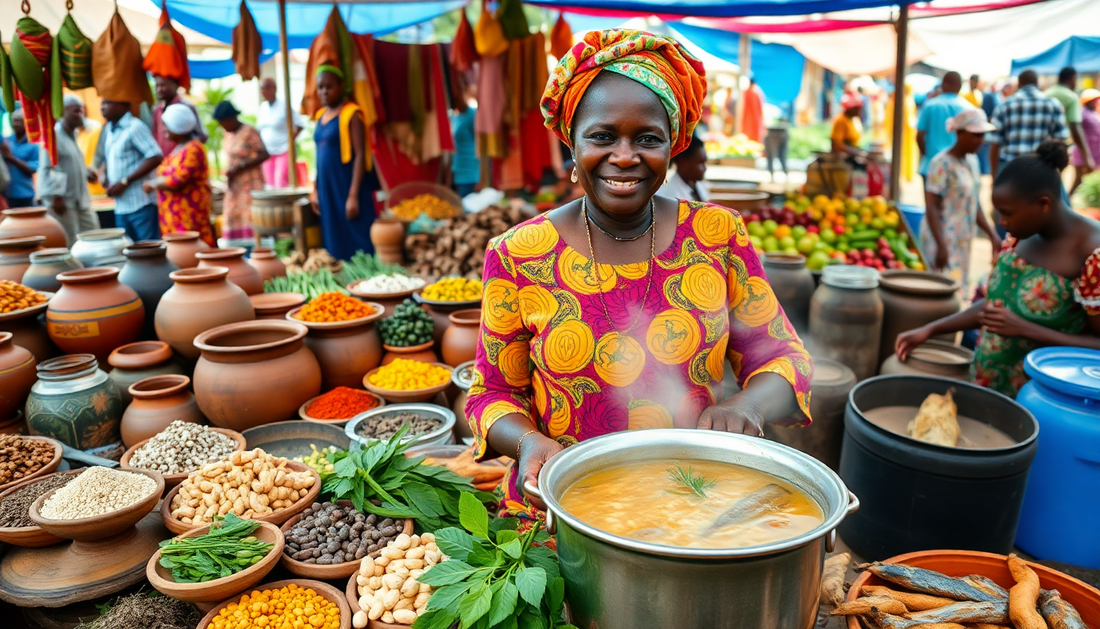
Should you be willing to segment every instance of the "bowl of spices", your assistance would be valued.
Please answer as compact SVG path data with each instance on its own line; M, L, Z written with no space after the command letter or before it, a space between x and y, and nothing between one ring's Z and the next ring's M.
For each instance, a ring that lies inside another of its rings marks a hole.
M293 574L304 577L329 580L346 578L358 570L360 560L367 556L378 557L382 549L402 532L410 536L414 530L413 519L390 518L361 513L353 507L351 501L340 501L336 503L315 503L283 525L281 529L286 540L280 563Z
M450 409L432 404L395 404L363 413L350 420L344 427L345 434L354 442L365 445L373 441L389 439L403 426L407 424L409 429L403 442L414 441L416 445L443 444L453 443L453 429L455 422L455 415Z
M362 413L385 405L385 400L379 396L367 391L341 386L308 401L299 409L299 416L304 420L339 426L343 426L352 418Z
M400 403L410 403L427 402L446 389L451 383L451 368L440 363L430 363L417 360L399 358L390 363L369 371L362 381L365 388L391 402Z
M159 473L142 470L119 470L95 466L87 469L70 482L37 498L31 505L29 515L31 520L45 531L59 537L80 541L98 540L118 534L133 526L154 508L164 489L164 479Z
M0 491L10 487L15 483L47 475L55 471L61 463L63 446L55 440L45 437L32 436L0 435Z
M166 490L174 487L186 479L191 472L208 463L226 459L235 451L244 451L247 442L240 433L227 429L204 426L188 422L174 421L167 428L151 438L139 442L125 452L119 461L122 469L144 469L159 473L164 477Z
M105 612L97 618L77 625L75 629L130 629L155 627L157 629L194 629L202 615L194 604L164 596L150 596L150 592L139 591L110 601ZM60 626L70 626L68 623Z
M63 538L48 533L32 521L29 515L30 505L41 495L64 486L84 470L56 473L15 483L0 494L0 542L22 547L45 547L65 542Z
M264 584L241 596L227 600L208 612L198 625L198 629L250 629L290 627L308 627L312 629L350 629L352 614L345 594L336 588L323 582L303 579L291 579Z

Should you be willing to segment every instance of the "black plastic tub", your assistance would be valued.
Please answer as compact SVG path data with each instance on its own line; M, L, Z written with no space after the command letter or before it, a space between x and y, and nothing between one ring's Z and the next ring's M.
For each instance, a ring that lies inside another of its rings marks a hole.
M1037 449L1038 423L1029 411L1004 395L967 383L942 378L898 375L873 377L855 386L848 397L839 474L851 491L861 498L862 508L844 520L837 532L855 553L868 560L880 560L904 553L936 549L972 550L1006 554L1011 551L1021 511L1029 470ZM1018 441L1014 446L996 449L972 450L931 445L898 435L871 423L860 411L889 406L919 406L930 393L944 394L952 387L959 414L991 425Z

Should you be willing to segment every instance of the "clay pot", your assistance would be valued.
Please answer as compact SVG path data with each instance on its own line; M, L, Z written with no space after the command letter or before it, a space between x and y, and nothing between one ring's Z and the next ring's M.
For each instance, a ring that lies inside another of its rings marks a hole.
M812 273L806 266L806 259L800 255L767 253L762 256L763 266L770 284L784 312L797 332L804 334L808 333L810 304L815 287Z
M192 362L199 358L199 351L193 344L195 337L212 328L230 323L253 320L255 315L248 297L243 289L227 280L228 269L222 267L185 269L172 272L169 277L176 283L162 297L155 316L155 326L157 337L171 346L175 352Z
M385 263L400 264L404 263L404 246L405 228L402 222L394 220L376 219L372 224L370 230L371 241L380 260Z
M959 282L934 273L905 270L891 270L880 273L878 292L884 307L884 313L879 356L880 363L893 354L897 335L958 312L961 304L958 296ZM953 334L940 340L953 341Z
M360 388L364 375L381 364L383 348L379 334L374 324L385 312L381 305L368 302L375 309L374 313L366 317L349 321L329 323L316 323L302 321L296 318L299 308L286 314L286 320L305 325L309 331L304 343L315 355L321 369L323 390L327 391L339 386Z
M458 443L465 443L465 439L474 437L465 412L465 406L468 399L468 390L473 383L473 374L474 360L456 366L452 374L452 383L458 391L451 406L456 418L454 430L455 438Z
M247 250L242 247L233 247L201 251L196 254L199 268L224 267L229 269L228 280L239 286L249 295L263 293L263 281L259 272L244 259Z
M471 304L466 302L458 303L453 306L445 306L437 304L430 304L420 301L421 306L431 317L434 323L433 338L435 344L441 346L443 337L447 329L451 325L450 314L457 311L472 308ZM415 299L420 296L417 295L413 298Z
M276 320L284 320L287 313L303 305L307 300L306 296L300 293L292 292L281 292L277 293L264 293L248 296L254 309L257 319Z
M26 404L26 419L31 434L50 437L74 448L95 454L119 457L123 451L119 427L123 412L121 396L117 386L100 367L92 354L75 354L63 356L43 362L37 366L38 382L34 384Z
M171 347L162 341L142 341L122 346L114 350L108 358L108 362L113 368L108 375L119 388L125 405L129 405L133 400L128 390L131 385L150 377L174 374L185 374L184 368L174 359Z
M35 357L36 361L40 363L61 354L49 337L45 321L45 312L48 303L13 313L0 314L0 329L13 334L13 342L30 351Z
M6 422L14 417L23 406L30 391L37 379L36 360L30 351L12 342L13 335L9 332L0 332L0 421Z
M77 233L77 241L71 248L73 255L87 267L95 267L114 266L121 268L126 260L123 251L134 243L121 228L104 228Z
M161 241L143 241L127 247L123 252L127 260L119 275L119 281L133 288L141 298L145 309L145 323L142 330L142 339L156 339L155 318L157 306L164 293L174 285L169 274L179 269L166 258L166 244Z
M202 424L204 420L194 397L188 388L190 380L187 376L175 374L149 377L132 385L128 389L133 401L126 409L122 417L121 434L124 445L129 448L140 442L151 438L165 429L174 421Z
M46 236L43 248L68 248L70 244L63 227L58 221L47 213L47 208L43 207L10 209L0 212L3 218L0 222L0 239L4 239L29 236Z
M444 363L453 367L469 361L474 360L480 337L481 308L458 310L449 314L450 327L448 327L443 336L441 350Z
M49 303L46 316L50 338L65 352L71 354L88 353L105 362L110 353L119 346L136 341L140 338L144 317L144 307L141 299L134 290L118 281L119 269L111 266L70 271L57 275L62 287Z
M183 231L162 235L167 247L167 256L170 262L181 269L192 268L198 265L197 253L211 249L200 237L199 231Z
M894 353L883 362L880 375L906 375L935 376L963 381L969 381L970 368L974 360L974 353L970 349L950 343L932 339L913 349L905 362L900 361Z
M46 239L44 236L28 236L0 240L0 279L20 283L25 273L31 264L29 257L31 253L39 250Z
M202 355L197 364L194 375L194 388L200 411L216 426L239 431L265 424L295 418L300 405L320 393L322 380L320 364L303 342L309 330L302 324L288 321L249 321L220 326L200 334L194 342Z
M844 433L844 412L849 393L858 381L853 371L841 363L821 358L815 358L813 379L811 385L811 395L810 412L813 422L809 427L794 428L765 424L765 437L797 449L818 459L834 470L838 470Z
M273 249L269 248L255 248L246 262L257 270L264 281L277 277L281 277L286 276L287 272L285 264L278 258Z
M35 251L29 254L30 266L24 273L21 283L25 286L40 291L55 292L61 287L61 283L56 279L57 274L85 267L80 261L73 257L68 249L55 248Z
M387 365L400 358L430 363L438 362L438 358L433 348L436 342L430 341L427 343L413 346L403 347L387 345L382 345L386 352L383 356L380 366Z

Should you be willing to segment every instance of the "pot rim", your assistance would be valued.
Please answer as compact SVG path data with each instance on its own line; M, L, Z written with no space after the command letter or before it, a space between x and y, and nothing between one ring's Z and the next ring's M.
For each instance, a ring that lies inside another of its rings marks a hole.
M5 332L0 332L0 347L1 347L11 342L14 337L14 333L3 331Z
M56 260L63 260L65 257L72 258L71 250L65 248L49 248L38 250L30 253L30 258L32 263L41 262L48 262Z
M806 267L807 259L801 255L778 253L764 253L762 257L762 263L766 265L773 265L784 268L799 269Z
M1 213L4 217L20 218L27 217L43 216L46 215L47 209L45 206L37 206L33 207L4 209Z
M254 309L258 313L263 312L267 313L284 312L294 309L302 305L308 300L304 294L296 292L274 292L272 293L261 293L249 296L250 301Z
M153 376L139 381L129 386L127 390L135 399L152 399L166 397L184 391L190 383L190 378L184 375L176 374L164 374L166 375Z
M954 295L961 286L961 282L937 274L906 269L894 269L880 272L879 277L879 285L886 290L906 294L920 296L938 296L945 297ZM916 287L898 285L890 280L896 279L908 278L925 280L932 284L939 284L939 286Z
M134 369L157 365L172 359L172 351L169 345L162 341L139 341L121 346L112 351L107 360L108 364L118 369Z
M123 249L123 255L128 258L135 257L143 258L148 257L166 257L167 245L163 240L148 240L146 241L140 241L132 244Z
M162 238L165 243L183 242L197 240L200 238L201 234L196 231L181 231L168 234L164 234Z
M420 435L406 437L402 442L415 444L432 440L445 434L454 428L456 421L456 415L451 409L429 403L398 403L374 408L353 416L344 426L344 432L353 444L367 445L372 442L381 440L360 435L354 430L358 425L375 417L388 413L408 412L434 416L442 421L440 427L433 431Z
M448 317L453 325L468 325L466 326L480 325L482 310L481 308L469 308L448 313ZM476 312L476 317L472 316Z
M363 302L375 309L374 312L366 316L344 321L330 322L309 322L299 319L295 316L300 312L304 305L294 308L286 313L285 318L287 321L303 325L311 330L337 330L368 325L373 323L382 317L385 313L385 307L380 304L373 302Z
M931 339L913 348L914 352L922 348L938 349L945 352L956 354L960 359L964 359L965 362L938 362L919 356L915 353L911 352L907 360L914 360L918 362L939 367L962 367L971 365L974 361L974 352L968 348L941 340L935 339Z
M425 343L411 346L394 346L383 343L383 347L385 351L397 354L411 354L433 349L435 341L432 339Z
M421 290L429 283L422 278L416 277L423 283L417 287L394 292L382 293L384 292L374 292L361 289L360 285L368 280L365 279L356 280L344 286L353 296L366 299L396 299L408 297Z
M49 359L38 364L36 370L40 380L59 381L69 380L93 373L98 369L98 362L93 354L83 353L85 354L69 354Z
M121 269L117 267L91 267L93 268L75 269L67 271L57 274L56 279L63 284L88 284L116 279Z
M226 248L214 248L201 251L195 253L196 259L202 261L215 260L230 260L244 257L248 251L243 247L228 247Z
M257 247L252 249L249 257L252 259L276 259L277 257L273 248L267 247ZM257 258L257 254L259 254L260 258Z
M197 336L194 340L194 346L204 353L209 352L217 354L230 354L239 355L284 346L302 340L307 334L309 330L306 326L298 322L275 320L255 320L227 324L210 329ZM212 341L238 333L252 331L282 331L288 333L286 337L278 340L253 345L227 346L210 344Z
M102 228L100 229L90 230L78 233L76 237L77 241L90 242L98 242L117 239L121 237L125 237L125 229L121 228Z
M273 189L257 190L251 195L255 198L270 199L291 199L295 197L301 197L308 196L309 192L308 188L299 186L295 188L289 187L285 188Z
M197 267L177 270L170 273L169 277L174 283L181 284L192 284L210 282L227 279L230 269L226 267L216 266L209 266L207 267Z
M40 247L42 243L46 241L46 237L41 235L33 235L31 236L24 236L0 239L0 249L7 248L13 250L26 250L32 247Z
M476 360L470 360L455 366L452 372L452 383L461 390L467 392L473 383L472 378L469 383L460 377L460 373L464 372L467 369L471 368L476 364Z
M538 492L548 508L548 517L559 518L575 530L597 541L638 553L667 557L715 560L748 558L775 554L798 548L822 537L835 535L836 528L846 516L859 508L859 502L836 473L814 458L790 447L761 438L738 434L696 429L654 429L650 430L616 432L583 441L557 453L545 463L538 476ZM689 548L650 543L612 534L585 523L562 509L557 497L550 490L548 477L559 467L566 467L589 451L597 450L597 455L656 445L713 448L725 445L730 451L744 452L766 458L768 451L799 462L825 481L828 487L820 487L822 494L835 500L836 505L831 514L829 505L822 505L818 498L811 496L825 515L822 523L810 531L788 539L767 544L740 548Z

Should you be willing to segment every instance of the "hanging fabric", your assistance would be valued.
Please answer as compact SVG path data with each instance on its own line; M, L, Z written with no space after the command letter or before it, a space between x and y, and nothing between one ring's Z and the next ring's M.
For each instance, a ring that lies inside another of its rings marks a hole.
M573 44L573 34L570 26L564 17L564 13L559 11L559 16L551 30L549 38L549 54L555 59L560 59L569 51Z
M60 53L57 43L45 27L29 16L18 19L14 36L11 42L10 63L11 69L10 78L5 80L4 92L11 93L13 80L16 95L24 110L26 132L30 141L41 145L47 152L53 165L57 165L57 151L54 132L55 119L62 112L62 101Z
M465 72L470 70L480 57L475 43L473 27L469 23L465 7L460 10L460 21L455 35L450 57L452 65L456 71Z
M187 60L186 44L181 34L172 26L166 4L166 0L162 0L162 10L159 20L160 26L158 32L145 57L142 68L153 75L175 79L185 91L189 93L190 83L190 72Z
M260 58L263 48L262 39L246 3L242 0L240 7L240 20L232 33L232 57L236 71L241 76L242 80L251 80L260 76Z
M482 12L474 31L474 39L477 51L483 58L503 55L508 49L508 41L505 36L500 23L497 19L488 9L487 5L483 2Z
M327 65L342 69L345 90L350 96L352 87L353 49L351 37L336 7L334 6L324 28L314 40L310 48L310 55L307 63L305 92L300 112L311 117L323 107L316 89L316 74L321 65Z
M501 0L498 9L497 15L505 38L512 40L520 40L530 35L530 30L528 22L524 13L521 0Z
M91 70L92 60L91 54L93 42L81 32L70 13L65 16L56 38L60 49L61 74L66 86L71 90L78 91L92 86L92 74Z
M117 9L107 28L92 46L92 72L93 84L100 97L106 100L131 103L131 114L137 116L140 112L142 102L152 107L154 101L146 74L142 66L143 62L140 43L129 31Z

